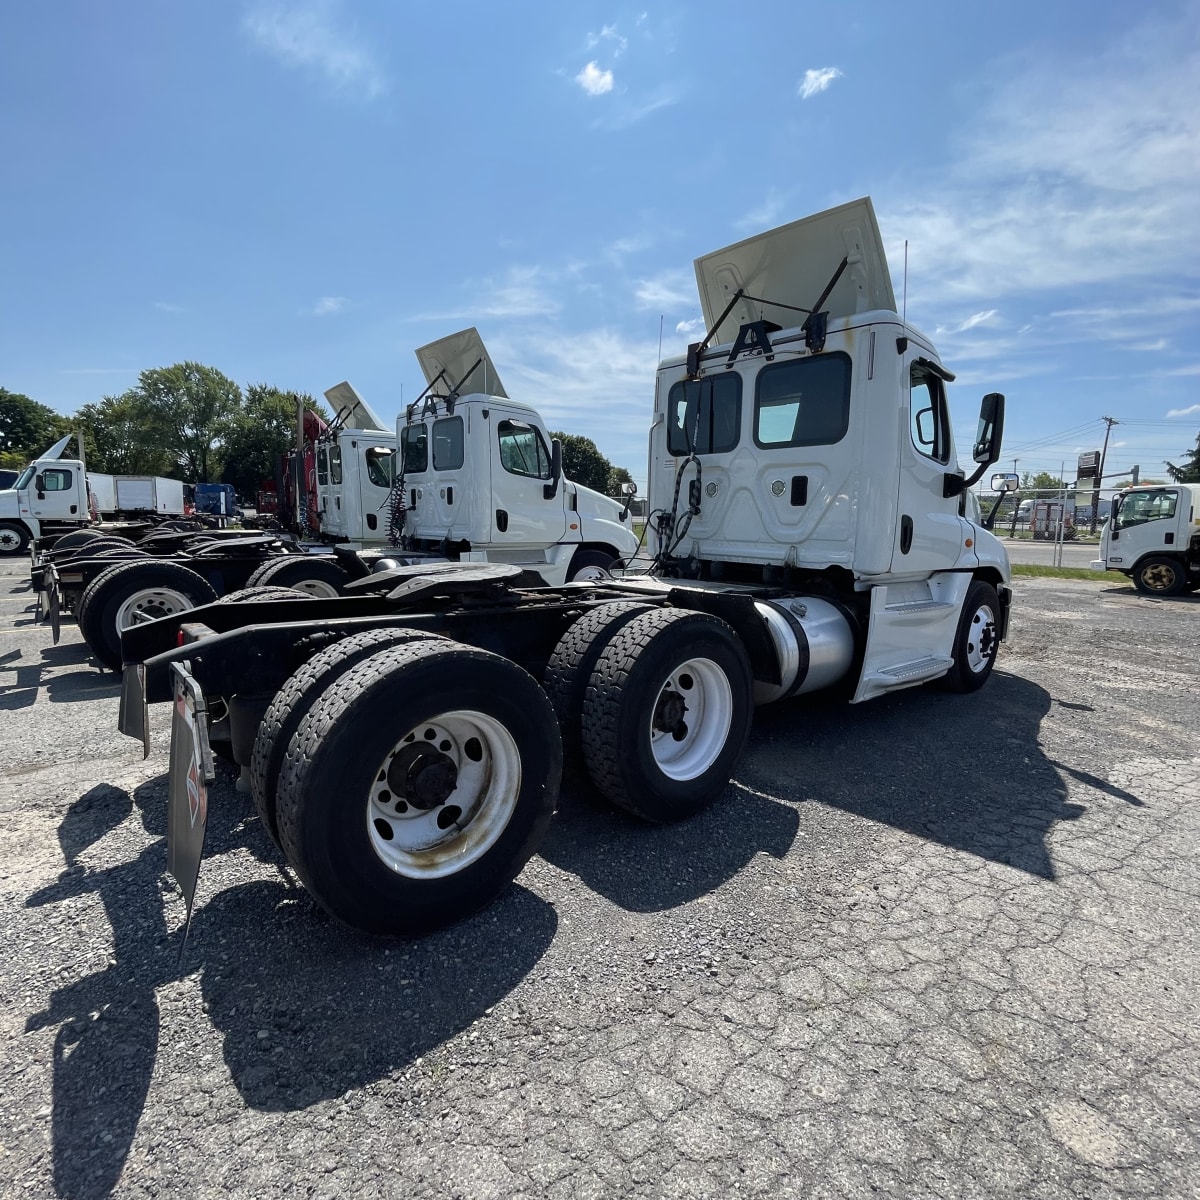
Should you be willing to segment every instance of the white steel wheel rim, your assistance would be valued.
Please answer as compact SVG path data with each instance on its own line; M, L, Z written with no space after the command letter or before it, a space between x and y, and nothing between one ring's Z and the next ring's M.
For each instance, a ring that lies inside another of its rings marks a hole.
M581 568L572 578L572 582L597 582L612 579L611 573L607 568L593 564Z
M676 666L660 687L650 719L650 746L656 765L671 780L684 781L699 777L718 759L727 742L733 719L733 692L728 677L718 664L708 658L693 658ZM665 703L677 706L681 700L683 708L680 720L669 729L661 729L660 714Z
M1142 580L1149 589L1156 591L1166 591L1174 584L1175 574L1173 568L1161 563L1155 563L1143 569L1142 574Z
M405 877L426 880L451 876L481 858L496 844L514 814L522 780L521 754L515 740L502 722L475 710L457 710L439 715L412 728L392 748L375 773L368 796L367 811L368 834L375 853L388 868ZM440 756L441 761L452 763L456 774L453 790L433 808L416 808L389 780L389 770L396 758L423 742Z
M149 620L182 613L194 607L192 600L178 590L164 587L150 587L134 592L119 607L116 617L116 628L123 631L143 619Z
M967 663L970 670L977 674L986 669L995 652L995 615L990 605L984 604L979 607L973 615L967 641Z
M8 550L17 548L21 543L21 536L17 531L7 527L0 527L0 550Z
M337 598L340 594L335 586L323 580L312 579L302 581L289 585L290 589L317 598Z

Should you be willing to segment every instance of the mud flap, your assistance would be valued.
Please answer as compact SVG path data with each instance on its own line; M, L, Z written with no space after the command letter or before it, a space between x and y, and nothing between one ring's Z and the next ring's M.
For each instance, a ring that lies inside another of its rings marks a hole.
M149 757L148 707L146 701L145 686L146 667L144 663L133 663L125 666L123 671L118 723L119 732L140 740L143 746L143 760Z
M54 646L59 643L60 637L62 598L61 587L56 569L52 566L48 566L44 578L47 596L46 614L51 625Z
M174 698L168 795L167 869L180 885L187 912L180 948L181 957L186 944L203 850L207 819L207 785L215 778L208 739L206 702L200 685L193 679L185 664L173 663L171 669Z

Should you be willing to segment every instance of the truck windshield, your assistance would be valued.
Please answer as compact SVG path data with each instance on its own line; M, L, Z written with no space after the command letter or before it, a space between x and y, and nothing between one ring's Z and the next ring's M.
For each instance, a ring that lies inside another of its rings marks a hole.
M35 465L30 465L23 471L12 486L15 489L23 489L28 487L32 479L36 469Z
M1148 491L1129 493L1118 499L1112 521L1114 529L1126 528L1155 520L1173 518L1176 512L1178 493L1174 491Z

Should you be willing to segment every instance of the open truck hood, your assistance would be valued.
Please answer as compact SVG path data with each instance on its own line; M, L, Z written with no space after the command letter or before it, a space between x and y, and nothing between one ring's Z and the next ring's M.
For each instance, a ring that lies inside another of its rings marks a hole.
M350 428L380 430L386 429L379 418L349 382L344 381L328 389L324 393L334 414L334 425L343 428Z
M706 331L710 330L738 289L767 303L743 299L736 303L714 337L714 344L732 343L742 325L765 317L786 329L802 325L805 315L778 306L784 304L811 310L845 258L849 259L846 269L821 308L833 319L871 310L895 311L895 299L883 246L870 197L865 197L763 233L696 259L695 269Z
M479 393L505 399L507 395L476 327L471 327L418 348L416 354L427 383L432 383L444 369L444 380L447 389L454 385L461 394ZM468 378L463 378L481 358L480 364Z

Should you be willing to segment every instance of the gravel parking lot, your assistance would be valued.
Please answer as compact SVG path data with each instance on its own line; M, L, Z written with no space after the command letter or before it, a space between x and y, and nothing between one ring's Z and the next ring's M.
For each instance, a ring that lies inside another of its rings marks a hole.
M27 561L0 562L0 823L4 845L0 934L0 1194L6 1196L705 1197L1194 1197L1200 1136L1200 878L1200 599L1146 600L1121 581L1017 580L1013 631L989 687L965 699L925 688L851 708L818 697L761 711L734 783L715 807L681 827L646 828L577 791L565 793L545 847L501 900L471 920L417 943L376 942L335 927L292 881L228 773L212 788L209 845L188 945L179 959L183 904L164 869L167 712L155 708L151 758L116 731L118 683L95 667L71 622L54 648L48 627L34 625Z

